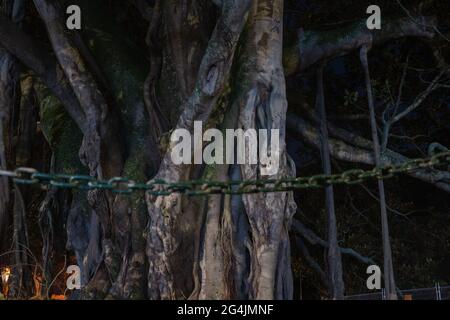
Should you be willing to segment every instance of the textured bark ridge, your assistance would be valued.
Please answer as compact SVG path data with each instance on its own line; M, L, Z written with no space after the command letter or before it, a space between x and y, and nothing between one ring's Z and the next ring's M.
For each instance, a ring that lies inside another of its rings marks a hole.
M237 106L238 114L237 127L246 130L251 128L262 129L280 129L280 169L274 177L295 176L295 170L286 152L285 145L285 123L287 106L284 77L282 65L282 50L283 28L282 24L283 8L283 1L256 1L253 6L246 31L246 39L240 61L240 70L238 78L241 85L236 94L237 98L232 102ZM249 253L251 257L249 280L249 297L260 299L292 299L292 286L290 264L290 252L288 234L291 217L295 211L295 204L290 193L245 195L242 198L244 205L242 214L246 214L249 224ZM254 179L261 178L259 165L242 165L240 169L242 179Z
M50 39L58 60L74 92L78 99L86 117L87 126L80 153L82 161L90 168L91 174L95 175L101 178L106 177L112 177L120 174L123 165L121 140L117 134L117 125L114 123L117 119L101 94L99 88L94 79L92 74L89 72L81 54L65 34L65 28L62 22L60 8L54 2L38 0L34 3L46 25Z
M0 165L2 169L7 169L8 167L7 151L11 149L11 143L9 134L10 130L11 112L11 107L15 102L13 93L16 80L14 74L14 58L9 53L2 49L0 49L0 128ZM10 198L9 184L8 179L2 177L0 180L0 241L0 249L5 250L3 244L6 240L8 221L8 205Z
M17 64L14 57L5 49L0 47L0 165L1 169L7 169L9 160L7 155L10 154L12 145L11 128L11 115L13 111L13 106L17 101L14 93L17 88L18 80ZM2 177L0 180L0 252L7 249L4 244L7 239L7 230L10 218L8 213L10 198L10 190L9 183L7 178ZM6 17L11 14L11 2L5 2L0 8L6 20L10 20Z
M149 280L149 294L154 298L172 298L189 294L189 285L194 288L190 298L205 298L209 299L247 297L267 299L292 297L292 285L288 231L291 215L296 211L291 194L236 196L212 196L205 202L195 205L189 205L178 195L153 200L149 198L150 218L148 253L150 267ZM261 129L279 129L281 133L281 165L277 177L294 174L286 153L284 142L285 131L286 97L282 64L282 0L273 4L256 0L251 7L239 59L240 69L236 77L243 85L232 89L237 98L232 100L225 98L231 109L223 121L222 128ZM233 56L233 52L245 20L247 4L242 3L231 6L225 2L222 7L222 15L213 34L200 67L196 88L185 106L177 126L192 131L194 119L206 121L225 84ZM176 224L186 215L190 216L192 210L198 210L205 218L194 218L202 224L203 235L195 240L197 249L193 252L194 284L185 284L186 273L178 264L187 263L178 257L183 245L179 235L189 231ZM232 175L247 179L260 178L260 169L256 166L245 165L228 167L224 165L206 168L203 177L224 180ZM174 167L167 154L157 176L173 181L186 179L192 176L191 168ZM233 20L238 23L232 27L228 24ZM223 37L217 43L216 36ZM180 270L180 275L173 270Z
M20 67L15 57L4 48L0 47L0 165L2 169L8 169L16 163L25 166L30 165L32 142L30 140L35 119L31 116L33 106L30 102L33 92L30 77L21 84L20 75ZM11 275L9 287L9 294L15 298L23 298L29 296L32 291L32 277L28 254L23 248L29 248L28 231L25 206L29 199L24 191L16 185L11 185L7 179L1 178L0 185L0 251L4 252L6 250L13 254L15 263L11 270ZM8 0L0 3L0 14L13 25L19 23L23 18L22 3L14 3L14 1ZM25 134L15 142L15 130L21 130ZM22 112L18 122L15 114L19 108ZM12 241L12 246L4 246L10 236ZM4 254L0 258L0 263L5 260ZM7 230L10 224L13 230Z
M248 14L250 1L225 1L221 8L221 14L218 20L200 65L194 91L181 108L182 112L176 127L186 129L192 133L194 121L207 121L218 99L224 88L229 75L237 43ZM150 222L147 232L147 253L149 265L149 275L148 282L150 298L157 299L161 298L166 299L181 297L186 294L186 284L180 284L183 280L183 274L177 274L176 270L182 270L185 266L177 258L179 247L178 231L183 233L182 228L179 224L180 218L185 213L182 196L175 194L155 199L148 197L147 202L149 208ZM168 151L164 157L156 177L172 181L182 181L190 178L191 167L183 166L176 166L172 163L170 153L171 145Z

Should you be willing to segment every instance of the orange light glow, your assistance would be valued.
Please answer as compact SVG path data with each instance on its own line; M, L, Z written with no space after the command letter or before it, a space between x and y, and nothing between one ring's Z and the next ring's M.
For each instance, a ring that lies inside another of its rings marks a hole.
M6 267L2 270L1 275L2 282L5 286L8 283L11 272L10 268Z

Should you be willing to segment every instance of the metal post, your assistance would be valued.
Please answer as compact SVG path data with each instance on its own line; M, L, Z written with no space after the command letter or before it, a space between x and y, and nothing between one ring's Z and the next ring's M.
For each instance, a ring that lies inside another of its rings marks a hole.
M440 283L436 283L435 287L436 291L436 300L442 300L441 293L441 288L439 284Z

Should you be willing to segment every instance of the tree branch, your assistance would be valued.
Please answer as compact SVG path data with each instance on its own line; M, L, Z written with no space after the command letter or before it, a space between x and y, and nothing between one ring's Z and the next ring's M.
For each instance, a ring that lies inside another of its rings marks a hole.
M66 75L78 100L86 115L86 128L80 154L82 161L90 168L91 174L96 175L101 178L111 177L120 175L123 163L121 139L118 131L119 125L117 116L112 109L109 108L96 83L92 75L89 71L78 49L71 42L65 31L65 26L61 23L62 19L58 4L56 2L45 0L34 0L35 5L41 17L45 23L53 48L58 60Z
M294 219L292 225L295 232L296 232L309 242L310 244L315 245L319 245L325 248L328 248L328 242L316 235L313 231L309 229L305 226L298 220ZM365 264L377 264L369 257L364 256L353 249L349 248L345 248L339 247L339 249L342 254L346 254L351 256Z
M298 32L298 42L291 46L285 48L283 57L286 75L290 75L304 70L319 61L330 59L347 54L358 49L363 45L379 45L387 41L409 36L417 37L432 38L435 32L432 27L436 25L436 19L432 17L417 16L414 21L409 18L392 19L383 21L383 28L375 32L368 29L366 25L366 20L336 30L318 31L305 31L301 29ZM416 23L415 21L421 22L421 24Z
M358 135L329 123L328 128L331 135L340 138L336 139L330 138L330 151L332 156L336 159L344 161L371 165L375 165L373 153L368 150L373 146L370 141ZM293 113L289 113L287 117L287 125L288 129L300 135L306 143L318 149L320 147L319 142L319 135L316 129L306 121ZM408 175L428 183L430 183L443 190L450 193L450 183L446 182L450 180L450 173L433 169L422 169L409 173ZM399 165L411 159L389 149L388 148L382 156L381 161L382 165Z
M63 74L56 60L39 45L36 41L26 34L16 25L10 21L7 17L0 15L0 44L9 52L21 61L27 67L36 73L53 93L57 97L61 100L68 113L77 124L81 131L85 132L85 116L75 95L67 80Z
M309 265L319 276L324 286L328 287L329 285L326 274L321 267L318 262L314 260L314 259L309 252L308 248L306 246L301 238L302 237L297 236L296 238L295 236L296 243L306 261Z

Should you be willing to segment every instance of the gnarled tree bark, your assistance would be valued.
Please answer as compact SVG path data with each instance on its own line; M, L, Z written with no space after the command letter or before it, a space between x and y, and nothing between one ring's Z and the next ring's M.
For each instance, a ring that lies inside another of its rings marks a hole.
M207 121L228 79L237 43L246 20L251 1L247 0L241 1L232 0L222 2L221 15L218 20L201 63L198 73L194 91L181 108L182 112L176 127L193 132L194 121ZM177 286L178 282L173 270L180 267L176 257L179 245L177 232L181 231L177 224L181 215L183 215L182 196L178 194L173 194L169 196L155 198L147 197L147 204L149 208L150 220L148 231L147 253L149 265L148 283L149 289L149 297L153 299L173 299L185 295L183 286ZM190 168L185 165L174 165L171 160L170 151L173 146L172 144L163 159L157 177L171 181L182 181L188 179L190 174Z

